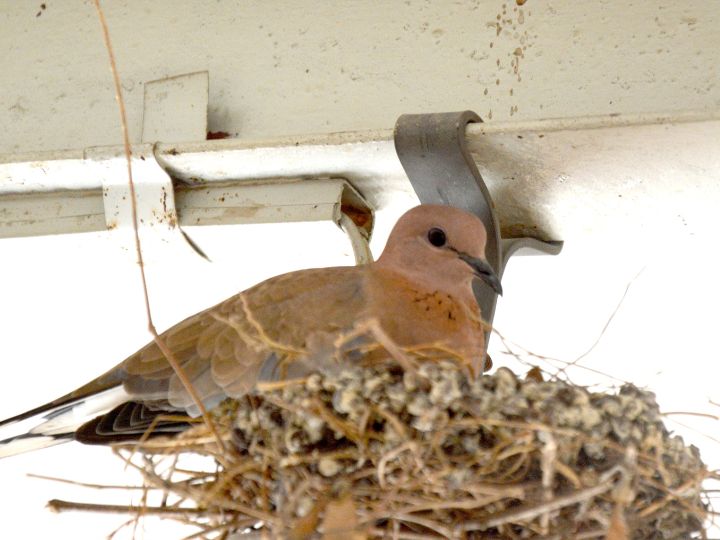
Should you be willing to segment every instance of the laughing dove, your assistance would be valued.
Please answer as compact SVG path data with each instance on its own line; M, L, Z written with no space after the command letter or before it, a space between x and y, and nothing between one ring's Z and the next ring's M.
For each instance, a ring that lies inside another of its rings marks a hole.
M472 281L477 277L501 294L500 280L485 259L486 230L478 217L453 207L426 205L413 208L401 217L392 231L382 255L376 262L361 266L301 270L273 277L175 325L160 335L184 369L207 409L227 398L240 398L251 390L259 378L281 378L294 363L317 364L339 338L353 332L362 321L373 321L400 348L433 344L449 349L466 359L471 372L478 374L485 354L484 329L479 308L472 290ZM87 443L106 443L140 438L157 415L178 412L196 416L200 413L157 345L152 342L109 371L66 396L0 423L0 457L75 439ZM188 423L166 421L155 424L153 433L171 433L187 429Z

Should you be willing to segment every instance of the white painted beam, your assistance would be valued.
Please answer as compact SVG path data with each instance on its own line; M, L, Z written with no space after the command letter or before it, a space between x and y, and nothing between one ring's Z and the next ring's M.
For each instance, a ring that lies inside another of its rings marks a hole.
M211 182L191 185L179 184L175 192L179 223L184 226L270 223L275 222L321 221L326 220L340 224L341 206L347 204L370 217L365 226L365 237L369 236L372 223L371 212L362 199L344 180L335 178L319 179L281 179L259 182ZM107 226L102 189L71 189L19 192L0 195L0 238L99 231L115 228L117 224Z
M601 236L618 242L661 234L696 234L712 227L716 208L720 206L720 118L716 115L688 115L681 123L676 116L614 117L561 120L513 124L476 124L468 127L468 143L493 196L505 237L530 236L555 240L577 240ZM162 167L176 180L192 185L214 186L216 182L253 183L259 180L334 177L343 177L378 211L394 205L397 213L417 200L394 152L391 130L283 138L266 141L221 140L157 145L155 154ZM4 156L0 165L0 196L7 202L0 214L6 230L10 210L19 224L26 215L55 215L66 222L68 232L97 226L98 198L101 184L81 151L45 155ZM119 147L89 153L96 159L111 160L116 168L126 167ZM65 193L69 207L59 211L63 195L57 193ZM229 215L216 198L216 211ZM36 207L29 200L40 192Z

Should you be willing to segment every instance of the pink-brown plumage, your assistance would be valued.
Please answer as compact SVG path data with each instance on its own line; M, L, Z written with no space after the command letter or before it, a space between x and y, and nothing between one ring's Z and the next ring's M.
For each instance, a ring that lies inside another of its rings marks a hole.
M333 344L363 323L374 319L391 340L401 347L414 347L433 344L446 348L465 358L471 371L478 373L485 352L484 330L478 305L472 291L472 280L479 276L499 291L499 282L484 259L486 233L481 221L475 216L455 208L426 205L409 210L396 224L381 257L369 265L301 270L271 278L179 323L163 333L161 337L177 358L206 406L211 408L226 397L238 398L250 391L261 374L280 376L295 362L309 368L332 353ZM131 400L149 407L197 414L197 408L157 346L150 343L106 373L70 394L32 411L0 423L0 440L5 426L34 417L40 422L33 433L44 436L42 426L50 411L91 400L96 395L107 395L121 402ZM0 442L0 455L11 453L12 437ZM69 425L65 437L72 434L74 427Z

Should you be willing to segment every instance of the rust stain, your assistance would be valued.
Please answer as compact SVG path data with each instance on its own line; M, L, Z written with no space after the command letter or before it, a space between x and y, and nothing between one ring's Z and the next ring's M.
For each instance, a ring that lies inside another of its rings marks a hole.
M529 237L547 241L553 240L546 232L540 230L537 225L531 225L524 223L514 223L505 225L501 224L501 236L504 238L518 238Z
M527 2L517 0L515 3L509 2L501 4L494 18L486 23L487 27L495 29L496 39L490 38L489 47L496 52L495 63L496 67L495 74L495 85L500 87L502 82L507 84L508 78L504 75L508 75L518 82L522 82L522 72L521 67L529 49L534 46L534 39L539 36L533 34L525 27L526 19L532 14L521 7ZM507 110L510 117L518 113L519 103L512 99L516 94L514 88L506 88L511 99Z
M349 217L355 224L357 226L361 228L366 228L369 224L371 219L371 215L364 210L356 207L349 204L341 204L341 211Z
M227 132L223 131L208 131L206 135L206 140L211 140L226 139L231 137L231 134Z

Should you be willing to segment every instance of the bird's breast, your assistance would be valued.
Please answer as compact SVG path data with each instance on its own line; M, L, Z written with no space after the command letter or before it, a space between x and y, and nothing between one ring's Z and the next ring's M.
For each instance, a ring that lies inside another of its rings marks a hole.
M399 345L407 347L440 344L461 354L476 354L484 348L484 336L480 322L480 313L474 301L469 305L452 292L415 283L399 276L387 275L379 275L383 286L371 287L371 290L383 290L383 295L370 295L370 311L380 315L377 318L387 334Z

